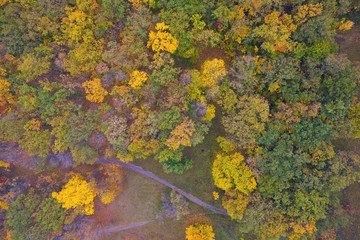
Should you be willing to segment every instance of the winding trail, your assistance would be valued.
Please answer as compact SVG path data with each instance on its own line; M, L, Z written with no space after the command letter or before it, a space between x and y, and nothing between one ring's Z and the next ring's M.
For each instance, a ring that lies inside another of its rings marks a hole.
M96 161L96 163L100 163L115 164L120 165L126 168L141 174L154 180L171 188L189 200L200 206L201 206L215 213L227 216L229 216L229 215L226 210L215 207L202 201L196 197L192 195L173 185L165 180L160 178L151 172L147 171L140 167L131 163L129 163L123 162L118 159L111 159L102 157L98 157L100 158Z

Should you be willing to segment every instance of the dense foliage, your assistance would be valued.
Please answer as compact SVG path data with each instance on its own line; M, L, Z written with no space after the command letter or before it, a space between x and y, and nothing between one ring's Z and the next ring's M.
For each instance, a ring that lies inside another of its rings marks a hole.
M360 161L354 153L337 150L332 141L339 136L356 138L360 136L360 104L357 97L360 72L345 56L340 54L335 39L336 34L350 29L354 23L342 17L349 12L355 13L359 7L358 1L312 0L273 1L261 0L248 1L182 0L6 0L0 2L0 142L16 142L19 147L41 162L37 168L51 165L47 157L52 154L71 153L75 164L93 164L100 155L128 162L137 159L160 162L165 172L181 174L197 163L186 154L186 150L202 143L211 128L220 128L222 136L210 136L217 140L221 149L212 160L212 175L225 207L232 219L238 221L239 230L246 239L305 239L326 234L327 229L335 229L341 225L334 217L341 201L340 191L360 179ZM46 239L54 232L60 231L65 214L62 208L73 209L89 215L94 213L94 198L98 195L104 204L111 202L122 189L114 186L122 182L121 174L116 178L116 167L110 166L102 169L109 178L103 183L114 187L99 187L77 174L50 197L44 198L35 192L23 193L11 203L6 213L5 227L10 229L14 239ZM187 230L187 239L213 239L212 226L192 225ZM51 223L46 220L47 213L55 220ZM218 118L222 126L211 125ZM35 168L23 162L23 167Z

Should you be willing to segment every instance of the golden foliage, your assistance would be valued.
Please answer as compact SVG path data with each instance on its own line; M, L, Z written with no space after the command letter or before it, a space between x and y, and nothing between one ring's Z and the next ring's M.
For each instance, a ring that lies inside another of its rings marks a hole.
M257 184L254 176L251 170L244 161L244 157L239 153L227 154L222 153L218 153L215 160L213 164L212 171L213 178L216 186L226 191L232 189L236 190L243 194L248 195L256 189Z
M234 145L230 140L220 136L215 140L219 143L219 145L224 152L231 152L235 150L235 146Z
M11 165L10 164L0 160L0 167L4 167L7 168Z
M140 71L134 71L130 74L130 78L129 85L134 89L140 89L144 83L148 80L148 76L146 72Z
M307 223L301 223L291 222L288 224L290 229L292 230L288 236L289 239L292 240L296 239L296 240L300 239L304 239L301 237L307 236L305 235L309 236L313 235L317 230L316 225L315 227L316 222L315 221L311 221Z
M355 23L349 20L345 22L343 22L343 23L339 25L338 30L341 31L345 31L350 30L353 26L354 24Z
M185 118L182 123L181 123L177 126L171 131L170 136L166 141L165 143L169 148L173 150L177 150L180 146L180 145L187 146L191 146L191 140L190 138L195 130L195 125L193 121L187 117L185 117Z
M11 84L4 79L0 77L0 114L2 111L7 112L11 110L12 104L14 104L14 96L10 92L10 88Z
M211 104L208 104L207 107L207 111L205 115L201 118L205 121L211 121L215 116L215 106Z
M5 201L4 196L0 196L0 209L8 210L7 209L9 208L9 204ZM2 162L1 160L0 162Z
M34 118L27 122L24 126L24 130L29 131L38 131L40 130L41 122L40 120Z
M201 87L213 87L217 85L222 79L226 74L225 64L224 60L215 58L216 59L205 61L202 67L201 76Z
M131 2L132 4L136 9L142 5L148 5L150 7L154 7L155 3L155 0L129 0L130 4Z
M2 6L6 4L7 3L11 2L13 0L0 0L0 6Z
M295 31L297 26L293 23L293 19L290 15L286 14L281 15L279 11L275 11L265 16L264 22L265 23L254 30L255 35L260 37L264 39L264 43L260 46L265 50L269 52L274 53L275 51L279 51L284 52L293 50L295 46L295 42L290 39L292 32Z
M155 28L158 32L150 31L149 36L149 40L147 44L148 49L150 46L155 53L156 51L156 56L158 56L159 52L162 51L166 51L171 53L175 52L179 44L179 41L171 35L172 34L166 31L170 28L167 24L166 26L164 22L162 22L157 24Z
M60 203L62 203L62 207L66 209L74 208L78 208L79 210L87 215L92 215L94 212L94 198L96 197L96 193L93 186L90 183L86 182L80 174L76 174L75 176L71 178L61 191L59 193L55 192L52 193L52 197L56 199Z
M77 8L83 11L91 11L97 9L99 7L100 7L97 2L96 0L76 0L76 4Z
M215 234L214 234L212 226L206 224L202 224L196 223L186 228L186 239L189 240L214 240L215 238Z
M0 209L7 210L9 208L9 204L4 201L0 200Z
M97 78L94 78L94 79L83 83L82 85L85 89L86 94L86 99L92 102L99 103L103 102L105 96L108 95L108 92L103 88L101 84L101 80Z
M159 141L156 139L145 139L135 138L132 143L128 146L128 150L133 153L140 153L144 156L141 157L147 157L151 155L156 153L159 150L160 146L160 141ZM125 155L119 155L118 158L124 161L129 162L127 161L132 161L132 157Z
M298 23L296 24L301 24L308 20L309 18L317 16L322 14L323 9L323 5L321 3L313 4L310 3L310 4L303 5L298 8L296 13L294 17L294 20Z
M231 191L226 191L224 196L222 199L222 204L232 219L237 219L241 220L246 209L246 208L250 201L250 197L243 194L238 191L233 191L229 190Z
M335 152L333 146L324 142L321 142L321 144L315 148L313 149L312 154L311 160L311 164L315 166L319 164L317 163L323 162L334 157L335 156Z
M352 132L353 138L360 138L360 103L357 103L356 105L351 108L349 114L348 112L348 116L352 124Z
M267 219L266 223L262 224L258 230L258 239L264 240L273 239L279 239L283 236L284 236L288 226L285 221L286 220L283 215L277 212L275 212Z
M95 41L94 33L90 30L95 27L92 17L83 11L77 9L73 10L72 8L66 8L66 12L68 17L63 18L62 24L63 30L63 35L60 37L68 41L70 45L77 43L82 40L87 44L91 43Z
M213 191L213 195L215 201L216 200L219 198L219 193L215 191Z
M240 7L236 5L235 7L236 11L232 11L231 13L232 17L234 20L232 27L229 33L230 37L234 40L240 44L241 44L242 40L250 34L252 29L248 26L246 21L244 17L245 17L244 8L240 8Z

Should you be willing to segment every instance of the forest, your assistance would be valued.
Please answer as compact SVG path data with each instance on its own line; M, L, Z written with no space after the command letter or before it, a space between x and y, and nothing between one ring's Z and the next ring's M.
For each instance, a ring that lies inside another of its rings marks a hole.
M360 239L360 93L359 85L360 71L360 0L61 0L0 0L0 240L65 240L69 239L150 240L249 240L306 239L313 240ZM350 50L342 46L348 41L352 41Z

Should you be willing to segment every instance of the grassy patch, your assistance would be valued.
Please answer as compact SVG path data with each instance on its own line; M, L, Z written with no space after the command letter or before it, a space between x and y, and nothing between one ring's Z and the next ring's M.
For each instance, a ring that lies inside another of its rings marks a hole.
M161 194L166 188L165 186L130 170L127 175L123 192L118 198L107 207L115 216L114 220L112 223L113 226L124 226L139 222L157 219L156 216L161 210ZM169 221L165 222L155 222L142 226L110 234L101 238L107 240L134 239L156 239L160 240L164 239L184 239L184 231L180 222L174 221ZM174 231L170 230L174 227Z
M360 31L359 27L355 26L353 26L353 28L343 33L338 35L336 38L339 45L339 52L342 54L346 54L349 59L350 60L354 63L359 63L360 61L360 47L359 43L360 39Z

